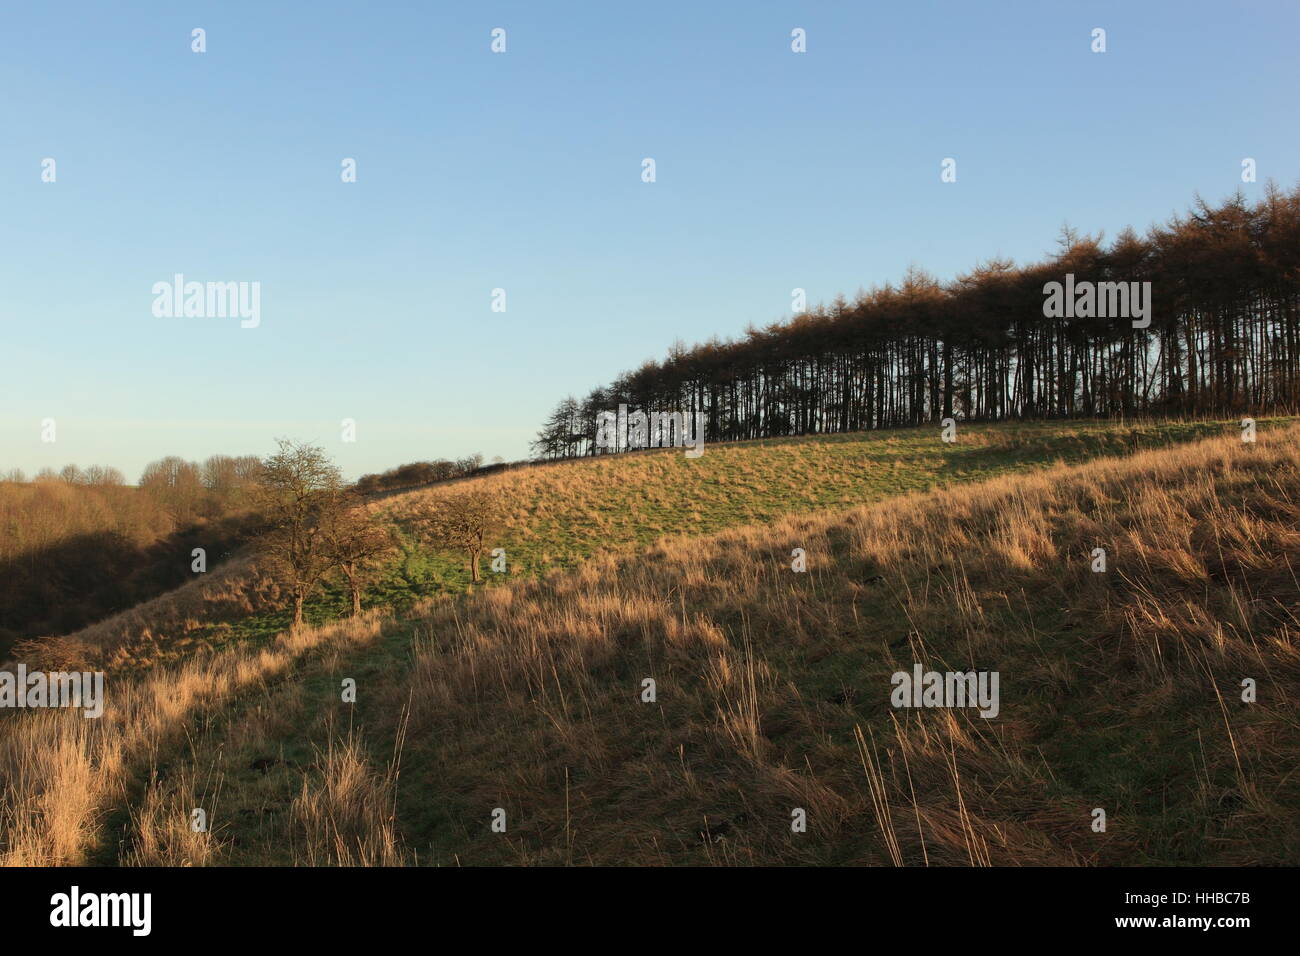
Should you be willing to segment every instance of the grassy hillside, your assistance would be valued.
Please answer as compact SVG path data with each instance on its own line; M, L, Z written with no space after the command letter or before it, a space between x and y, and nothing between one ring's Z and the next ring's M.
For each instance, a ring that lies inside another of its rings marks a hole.
M498 545L507 549L507 575L486 574L488 586L576 567L596 554L640 550L667 536L697 536L792 515L868 503L896 495L1007 474L1222 434L1228 426L1215 421L1120 423L1109 422L1057 422L962 426L956 443L942 443L938 427L710 445L702 457L691 460L675 449L566 462L473 479L504 491L510 511ZM268 643L290 623L277 586L246 563L237 561L162 597L46 646L45 659L54 663L89 662L118 669L147 667L233 644ZM381 570L366 595L366 604L404 611L428 596L464 593L471 585L463 556L428 550L411 531L412 517L455 486L455 482L380 500L372 507L399 529L402 554ZM327 589L307 610L308 621L320 625L338 618L348 606L342 591ZM1261 420L1260 428L1276 427L1285 420Z
M517 574L467 597L449 565L443 587L402 607L268 641L242 640L115 684L104 718L90 722L67 712L23 713L0 739L0 768L8 784L0 814L7 862L194 863L749 863L998 864L1291 862L1300 857L1296 631L1300 623L1300 426L1286 425L1245 446L1232 434L1192 445L1024 474L1032 465L1133 442L1103 430L989 429L949 447L922 433L716 448L694 463L670 453L558 466L489 479L514 482L521 501L508 543ZM889 675L913 666L1000 672L1001 714L988 721L967 710L894 710ZM573 528L598 500L608 506L594 543ZM410 554L391 594L404 599L419 589ZM1175 425L1138 436L1152 445L1203 426ZM212 833L190 831L192 808L208 809ZM419 498L411 496L385 503L398 523ZM946 476L995 477L923 491ZM1089 570L1095 547L1107 548L1107 573ZM791 549L807 550L808 572L790 570ZM1258 702L1240 701L1244 677L1258 681ZM807 833L790 832L792 809L807 811ZM357 704L340 702L342 680L356 680ZM657 681L657 702L640 701L645 677ZM1107 832L1091 830L1093 808L1107 810ZM506 833L490 831L493 809L506 811ZM703 462L713 471L684 479L682 468ZM664 484L698 494L660 498ZM431 576L444 558L422 557Z

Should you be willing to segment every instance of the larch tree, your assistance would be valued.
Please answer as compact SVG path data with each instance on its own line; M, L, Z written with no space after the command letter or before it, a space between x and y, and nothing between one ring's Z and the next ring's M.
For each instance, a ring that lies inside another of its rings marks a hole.
M620 375L580 401L565 398L546 421L532 449L539 458L561 458L609 452L595 444L598 417L624 403L629 411L705 413L705 431L715 442L922 425L945 417L987 421L1021 418L1108 418L1157 413L1220 416L1291 414L1300 406L1300 188L1285 191L1272 185L1253 203L1239 193L1214 206L1199 199L1188 212L1141 234L1125 228L1109 243L1067 228L1050 256L1023 267L997 257L944 284L913 268L897 283L801 311L782 322L750 326L740 339L685 347L675 342L665 358ZM1053 283L1097 292L1085 308L1047 309L1047 285ZM1140 295L1146 303L1138 313L1129 297Z

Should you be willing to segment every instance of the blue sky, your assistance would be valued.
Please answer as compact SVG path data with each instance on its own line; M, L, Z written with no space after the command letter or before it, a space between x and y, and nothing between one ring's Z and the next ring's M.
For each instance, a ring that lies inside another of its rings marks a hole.
M675 339L694 342L789 316L791 288L804 287L812 304L898 277L913 263L946 279L995 254L1029 262L1052 249L1063 222L1090 233L1160 222L1201 193L1209 199L1299 182L1300 5L1293 2L906 3L90 3L9 5L0 37L0 351L0 469L113 463L134 480L149 459L268 452L276 435L320 442L352 476L413 460L480 452L518 459L553 404L662 354ZM155 318L151 287L178 272L193 280L261 282L261 326L243 330L236 318ZM1257 160L1259 184L1240 183L1241 158ZM489 52L492 28L507 30L507 53ZM357 159L358 182L339 181L344 157ZM957 159L957 183L939 181L943 158ZM1107 53L1090 52L1092 28L1107 30ZM790 52L793 28L807 30L807 54ZM192 28L206 30L207 53L190 52ZM490 311L492 289L507 290L507 313ZM656 159L657 182L641 182L642 158ZM341 419L357 420L357 441L341 442ZM41 182L43 158L56 159L57 182ZM40 441L44 418L56 419L57 442Z

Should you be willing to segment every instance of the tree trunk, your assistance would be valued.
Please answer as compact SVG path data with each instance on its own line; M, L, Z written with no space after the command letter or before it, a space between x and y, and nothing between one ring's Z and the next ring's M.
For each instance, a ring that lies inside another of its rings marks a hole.
M352 602L352 617L360 616L362 610L360 582L356 572L355 568L343 567L342 570L346 578L350 591Z
M953 360L951 344L944 341L942 355L943 361L943 418L953 418Z
M476 583L481 580L479 566L480 556L480 552L475 551L470 554L470 567L472 575L472 581Z
M303 612L305 595L300 591L294 594L294 611L290 629L292 633L301 629L304 623L304 616Z

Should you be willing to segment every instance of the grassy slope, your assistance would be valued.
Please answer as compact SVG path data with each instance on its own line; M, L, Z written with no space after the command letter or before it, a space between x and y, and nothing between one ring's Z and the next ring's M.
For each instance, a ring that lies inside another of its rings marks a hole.
M499 543L507 550L510 579L577 567L595 554L642 549L665 535L700 535L819 509L848 507L896 495L1038 468L1058 462L1072 463L1222 434L1222 422L1117 423L1109 422L1014 423L962 426L957 444L944 444L935 427L711 445L700 459L687 460L680 451L651 452L555 464L481 479L507 489L514 505ZM220 574L59 643L71 658L103 659L114 668L145 668L182 659L198 650L270 641L289 624L273 583L251 578L238 563L230 572ZM463 593L471 584L463 556L428 551L406 531L412 512L444 492L443 486L385 499L373 506L402 528L403 555L381 570L366 596L366 605L404 610L428 595ZM340 589L328 589L307 608L308 621L318 625L336 619L348 606ZM1261 420L1261 428L1277 426L1283 420ZM498 576L487 574L489 586L503 583ZM99 651L125 644L108 655Z
M1296 721L1300 467L1294 430L1265 447L1229 442L947 492L838 516L818 516L658 549L643 558L599 562L576 575L482 596L466 608L435 606L413 664L364 674L368 703L358 708L381 764L397 731L398 702L411 701L396 816L408 847L430 862L636 862L889 863L891 841L904 863L1288 863L1300 858ZM916 661L942 669L994 669L1002 672L1002 715L993 721L943 711L903 714L888 708L889 674ZM808 575L793 575L785 557L797 545L816 557ZM487 815L501 805L514 823L506 838L489 833ZM811 830L796 837L787 826L792 807L808 809ZM643 675L659 681L658 705L638 702ZM1094 545L1111 552L1107 575L1088 570ZM1259 682L1259 703L1240 702L1241 678ZM1107 833L1089 828L1094 806L1108 811Z
M571 573L515 581L465 600L439 597L409 618L375 618L303 641L242 691L196 700L187 752L172 735L103 790L108 806L137 805L136 819L112 813L87 850L100 862L776 862L905 863L1226 862L1296 859L1295 806L1295 649L1295 448L1264 432L1259 447L1226 444L910 498L840 515L821 514L628 552L669 528L689 532L875 498L953 477L981 477L1131 443L1100 428L1063 436L1058 428L988 429L945 447L925 432L825 440L714 448L696 463L665 454L561 466L505 477L540 507L517 514L508 543L516 573L572 564L596 549L611 551ZM905 714L888 708L888 673L913 662L1001 670L1004 713L995 722L938 712ZM448 593L462 588L446 558L410 555L385 586L399 605L442 570ZM210 807L217 833L195 836L183 825L190 806ZM1111 574L1088 573L1088 552L1099 543L1112 551ZM1260 704L1239 704L1239 673L1260 680ZM787 554L798 545L813 557L809 574L791 573ZM498 805L508 810L509 833L490 834L487 815ZM1148 443L1187 437L1189 425L1150 429ZM337 702L342 677L358 680L358 706ZM790 808L808 809L809 833L789 833ZM642 677L659 681L657 705L637 701ZM1087 828L1093 805L1109 809L1107 834ZM709 480L688 483L680 469L705 462ZM429 490L391 503L399 515ZM592 515L592 502L611 504L616 517ZM389 766L400 745L401 777ZM685 507L677 493L700 488Z

